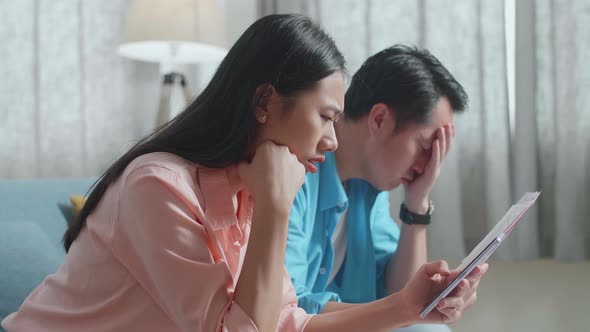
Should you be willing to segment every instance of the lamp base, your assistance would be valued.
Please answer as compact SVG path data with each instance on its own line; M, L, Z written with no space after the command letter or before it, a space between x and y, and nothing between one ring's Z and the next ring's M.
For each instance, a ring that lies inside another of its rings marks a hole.
M158 113L156 120L156 127L159 128L163 126L172 120L171 111L171 107L172 95L175 89L181 88L184 98L184 106L188 105L191 99L191 95L185 75L178 72L170 72L163 74Z

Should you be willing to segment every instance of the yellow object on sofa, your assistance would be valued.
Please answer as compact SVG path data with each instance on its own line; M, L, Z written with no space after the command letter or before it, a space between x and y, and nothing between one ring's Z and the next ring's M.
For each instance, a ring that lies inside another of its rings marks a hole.
M77 218L81 212L82 209L86 201L86 197L82 195L72 195L70 198L71 203L73 208L74 218Z

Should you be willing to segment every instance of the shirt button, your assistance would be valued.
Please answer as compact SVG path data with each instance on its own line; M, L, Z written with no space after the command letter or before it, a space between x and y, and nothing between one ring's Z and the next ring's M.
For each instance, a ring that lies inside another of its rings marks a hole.
M328 238L329 236L329 232L326 228L325 233L325 234Z
M339 209L340 207L341 209L345 207L345 203L340 203L339 205Z
M326 269L324 268L320 268L319 271L320 275L325 275L326 271Z

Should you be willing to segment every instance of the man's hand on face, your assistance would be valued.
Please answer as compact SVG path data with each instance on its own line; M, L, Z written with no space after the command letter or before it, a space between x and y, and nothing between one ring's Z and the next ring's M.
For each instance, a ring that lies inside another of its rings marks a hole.
M430 193L435 182L439 175L443 160L447 155L450 149L452 141L455 135L455 129L454 124L448 124L437 129L436 138L433 142L431 148L432 152L424 170L424 173L416 177L412 182L405 186L406 196L405 204L409 211L419 214L424 214L428 211Z

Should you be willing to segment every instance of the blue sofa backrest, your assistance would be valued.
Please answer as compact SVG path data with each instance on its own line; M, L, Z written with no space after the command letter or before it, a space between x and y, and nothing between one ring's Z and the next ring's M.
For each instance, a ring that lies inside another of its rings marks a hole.
M75 179L4 180L0 180L0 321L10 313L16 311L33 289L48 275L56 271L65 255L61 239L67 226L68 218L72 211L70 200L71 195L85 195L96 179L92 178Z

